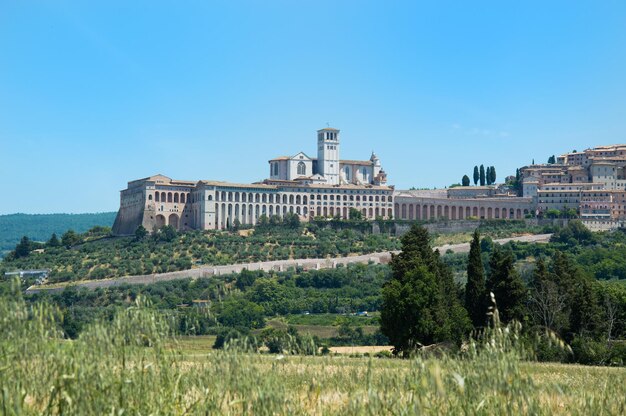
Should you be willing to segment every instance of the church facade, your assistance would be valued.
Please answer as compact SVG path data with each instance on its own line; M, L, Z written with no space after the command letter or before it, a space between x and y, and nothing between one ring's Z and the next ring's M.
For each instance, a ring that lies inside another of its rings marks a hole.
M205 180L193 181L175 180L163 175L156 175L129 182L127 188L120 192L120 207L113 228L114 234L121 235L132 234L140 224L148 230L154 230L169 224L178 230L218 230L230 228L237 223L245 225L255 225L261 216L283 216L289 213L297 214L303 222L315 217L332 217L349 218L350 209L356 209L367 219L383 218L390 219L394 217L394 188L387 185L387 177L377 156L373 152L369 160L340 160L340 131L332 128L325 128L317 131L317 158L312 158L302 151L292 156L279 157L269 161L270 170L268 179L250 184L242 184Z

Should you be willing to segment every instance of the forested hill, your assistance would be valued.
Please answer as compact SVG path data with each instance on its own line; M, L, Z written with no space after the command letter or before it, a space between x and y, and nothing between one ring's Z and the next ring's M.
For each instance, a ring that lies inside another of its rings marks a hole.
M57 233L59 236L69 229L73 230L80 233L84 232L95 226L104 226L111 227L115 218L116 212L105 212L103 213L67 214L20 214L0 215L0 257L12 250L19 241L22 236L28 236L31 240L38 241L45 241L49 239L52 233Z

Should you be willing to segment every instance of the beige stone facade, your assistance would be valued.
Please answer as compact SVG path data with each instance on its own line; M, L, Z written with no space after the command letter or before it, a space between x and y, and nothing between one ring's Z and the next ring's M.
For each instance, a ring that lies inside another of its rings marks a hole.
M452 220L473 219L521 219L534 212L533 198L525 198L510 196L491 196L468 198L450 198L447 190L415 190L413 191L398 191L395 195L394 215L396 219L411 220L429 220L448 219Z
M127 188L121 191L120 206L113 228L114 233L120 235L132 234L140 224L150 231L169 224L178 230L219 230L229 228L235 224L256 225L261 216L276 216L283 217L288 213L298 215L303 222L315 217L336 217L348 219L351 209L357 209L365 219L393 219L393 187L386 186L386 175L374 153L368 161L339 161L339 130L328 128L318 131L318 159L312 159L302 152L292 157L279 158L270 160L270 178L258 183L242 184L203 180L197 181L184 181L172 179L163 175L157 175L129 182Z

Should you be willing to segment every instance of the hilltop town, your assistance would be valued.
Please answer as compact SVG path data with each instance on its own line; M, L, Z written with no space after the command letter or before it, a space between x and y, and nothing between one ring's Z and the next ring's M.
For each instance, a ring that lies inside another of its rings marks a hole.
M387 175L375 153L367 160L344 160L340 158L340 129L326 128L317 131L317 157L311 157L301 151L292 156L282 156L269 160L269 178L248 185L210 180L176 180L163 175L156 175L128 182L128 187L121 191L120 206L112 231L118 235L131 235L140 225L150 231L169 225L178 230L219 230L241 225L255 226L261 217L297 215L302 222L318 217L348 219L356 215L363 219L438 220L498 219L518 219L538 217L578 217L591 230L608 230L618 228L626 219L626 145L601 146L550 158L549 163L523 166L503 183L480 186L462 186L436 190L398 190L387 184Z

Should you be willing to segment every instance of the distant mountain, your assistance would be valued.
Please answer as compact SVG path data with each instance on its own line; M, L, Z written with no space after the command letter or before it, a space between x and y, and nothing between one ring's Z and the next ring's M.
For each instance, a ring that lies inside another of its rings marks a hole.
M80 233L84 232L95 226L103 226L112 227L117 212L105 212L103 213L67 214L20 214L0 215L0 258L9 251L14 249L16 245L23 236L27 236L31 239L37 241L45 241L49 239L52 233L56 233L60 237L65 232L70 229Z

